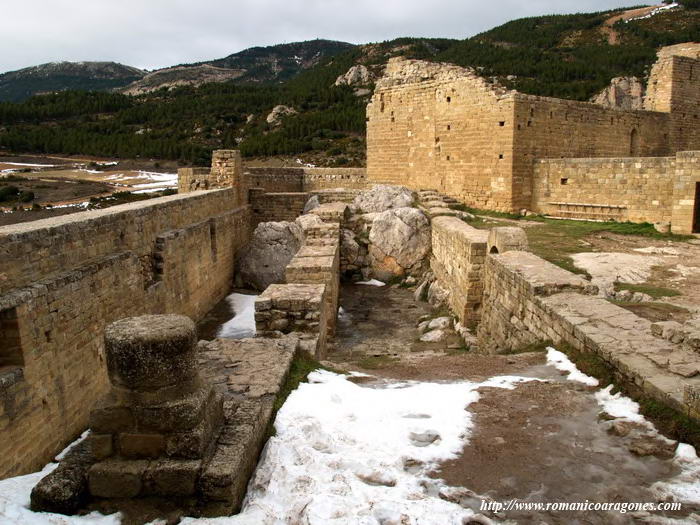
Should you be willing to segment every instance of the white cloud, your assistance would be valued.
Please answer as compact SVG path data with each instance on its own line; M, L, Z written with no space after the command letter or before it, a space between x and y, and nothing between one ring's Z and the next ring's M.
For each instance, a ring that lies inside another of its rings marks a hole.
M0 72L52 61L111 60L149 69L183 63L222 57L248 47L322 38L361 43L386 40L401 36L465 38L515 18L553 13L588 12L615 8L630 4L630 0L497 0L489 2L475 0L198 0L0 0Z

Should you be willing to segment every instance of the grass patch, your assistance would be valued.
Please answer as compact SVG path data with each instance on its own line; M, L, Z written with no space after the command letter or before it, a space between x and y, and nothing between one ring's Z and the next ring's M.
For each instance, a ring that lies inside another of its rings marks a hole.
M534 216L526 217L522 215L514 213L504 212L474 208L461 203L459 204L452 204L448 207L453 210L466 212L474 215L491 217L514 220L520 220L524 219L533 220L538 220L539 216Z
M673 297L681 295L681 292L673 289L648 285L642 284L615 283L615 290L618 291L627 290L633 292L639 292L644 293L654 298Z
M600 357L588 352L579 352L569 345L562 342L555 347L567 355L580 371L599 380L601 388L613 384L613 391L619 391L639 403L641 413L652 422L661 433L672 439L693 445L696 448L700 446L700 424L685 414L647 395L636 386L617 381L614 369Z
M520 354L537 352L538 353L543 353L547 351L547 348L553 346L552 341L547 341L543 342L537 342L525 345L502 353L502 355L515 355Z
M584 238L592 234L606 232L624 235L630 235L646 237L652 239L660 239L678 241L684 241L694 238L693 236L670 234L664 234L655 230L652 224L646 223L641 224L622 222L598 222L580 221L539 218L540 225L529 227L525 229L531 251L535 254L564 269L573 273L587 275L584 271L575 267L570 256L576 253L591 251Z

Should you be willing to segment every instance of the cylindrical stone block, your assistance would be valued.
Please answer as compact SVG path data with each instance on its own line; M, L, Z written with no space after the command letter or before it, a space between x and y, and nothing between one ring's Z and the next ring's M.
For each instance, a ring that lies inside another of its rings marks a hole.
M177 315L149 315L138 317L127 318L110 324L105 331L105 341L108 371L111 384L117 387L138 392L153 392L169 387L189 385L198 379L198 371L195 350L197 341L196 328L192 320L185 316Z

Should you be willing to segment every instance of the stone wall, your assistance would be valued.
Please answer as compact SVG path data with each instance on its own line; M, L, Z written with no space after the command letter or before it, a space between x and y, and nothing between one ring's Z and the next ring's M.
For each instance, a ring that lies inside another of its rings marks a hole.
M406 185L413 189L434 189L475 207L508 211L531 208L533 165L537 159L567 158L651 157L672 155L679 151L700 148L700 75L693 72L700 67L693 45L690 52L675 50L676 45L661 53L652 79L655 83L647 102L647 111L625 111L590 103L521 94L487 82L472 70L446 64L436 64L413 60L391 59L367 109L367 178L370 183L380 182Z
M321 168L295 167L289 168L257 167L247 167L244 171L244 175L248 180L251 188L261 188L268 192L306 192L318 190L341 188L352 189L363 189L366 185L366 170L362 168Z
M0 478L33 471L50 461L53 455L85 429L90 405L84 400L99 398L107 388L102 337L105 324L121 318L146 313L180 313L198 319L228 293L233 275L235 254L250 237L250 214L247 206L236 207L237 195L235 187L167 197L0 228L0 250L4 255L0 279L0 332L11 339L11 345L0 350L0 457L12 459L0 463Z
M562 269L528 252L511 251L507 253L487 256L484 272L484 291L482 315L478 331L479 350L488 353L506 352L537 342L566 343L579 352L594 354L606 362L616 374L620 382L632 390L651 397L695 418L700 417L700 413L690 405L685 393L700 388L700 376L693 377L698 366L697 354L689 349L684 349L652 334L652 323L596 295L597 290L586 280Z
M682 234L688 234L694 232L700 232L700 152L680 152L676 158L676 177L673 198L671 226L672 232Z
M674 182L676 178L676 163L674 157L646 158L565 159L538 160L534 164L532 210L538 213L565 218L627 221L636 222L665 223L671 222Z
M432 247L431 268L440 285L449 292L450 307L463 325L470 325L479 321L482 306L483 284L482 276L487 250L488 231L475 229L456 217L434 217L432 221Z
M306 203L310 197L309 193L296 192L294 193L266 193L257 188L252 188L249 193L253 224L253 227L262 222L279 221L294 221L298 216L302 214Z

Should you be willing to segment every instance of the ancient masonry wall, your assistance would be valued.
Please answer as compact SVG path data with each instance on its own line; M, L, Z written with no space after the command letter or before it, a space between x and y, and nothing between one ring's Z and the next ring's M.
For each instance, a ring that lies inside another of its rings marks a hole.
M326 355L326 345L328 338L334 335L339 301L340 225L347 209L346 205L328 204L328 212L332 208L339 212L334 214L328 213L324 218L325 222L307 229L305 243L285 269L286 284L272 284L256 299L255 306L256 327L259 334L263 335L278 331L286 334L296 332L309 336L305 350L318 359L324 359Z
M120 318L147 313L180 313L198 320L228 292L233 274L235 253L250 239L250 214L247 206L239 206L236 187L168 197L0 228L0 252L4 253L0 276L0 329L4 344L0 351L0 457L7 458L0 466L0 478L34 471L51 460L52 456L85 429L90 406L85 399L98 399L107 389L102 333L106 324Z
M700 152L680 152L674 157L650 157L599 159L552 159L536 161L534 171L532 209L536 212L557 217L670 224L674 233L689 234L700 229L699 212L696 197L700 180Z
M401 74L412 67L416 68L415 77L379 84L367 109L367 177L370 182L406 185L413 189L434 189L474 206L498 209L512 209L513 197L511 183L512 157L508 152L512 151L514 138L513 129L514 100L512 96L491 86L476 75L458 67L442 65L446 72L430 71L424 77L418 70L424 66L439 70L439 65L429 66L425 63L410 61L407 66L401 61L391 60L387 67L387 77Z
M671 226L672 233L687 234L693 232L700 232L700 151L679 153L676 158L676 178L674 187Z
M650 158L564 159L539 160L534 163L532 210L538 213L564 218L610 220L638 222L667 223L671 222L676 163L673 157Z
M449 296L450 306L462 324L466 326L476 323L480 318L483 289L482 274L487 252L488 231L475 229L456 217L434 217L432 221L432 247L431 268L441 286L450 292Z
M362 168L309 168L305 167L285 168L250 167L245 169L244 176L249 180L250 188L261 188L266 192L307 192L317 190L340 188L353 189L363 189L366 185L366 170Z
M488 83L471 70L449 65L410 60L391 59L367 109L367 181L403 184L415 189L434 189L475 207L512 211L531 207L533 166L537 159L647 157L670 156L680 151L700 149L700 45L684 44L662 49L653 71L644 111L623 111L591 103L525 95Z
M302 214L306 203L310 197L309 193L302 192L286 193L266 193L257 188L252 188L249 193L252 213L253 227L262 222L279 221L293 221Z
M652 334L652 323L595 295L596 289L587 281L527 252L510 251L505 254L487 256L484 272L484 294L481 321L478 328L479 350L489 353L500 353L536 342L550 341L554 344L567 343L578 351L594 353L611 366L624 384L636 391L641 392L696 418L700 417L700 413L689 394L700 388L700 377L686 377L694 374L697 366L697 354Z

